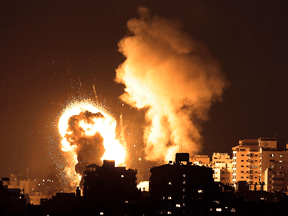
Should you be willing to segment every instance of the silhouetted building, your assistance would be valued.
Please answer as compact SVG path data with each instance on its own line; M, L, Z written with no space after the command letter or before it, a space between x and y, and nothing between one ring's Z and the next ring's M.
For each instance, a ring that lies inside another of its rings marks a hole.
M15 214L21 213L25 212L26 208L26 198L20 189L9 189L7 183L10 183L9 178L2 178L3 181L0 181L0 215Z
M86 171L84 171L84 179L83 196L85 200L89 200L89 202L95 202L95 205L99 207L99 211L103 211L102 213L106 215L110 210L110 213L119 211L128 215L129 211L132 216L131 210L132 211L135 203L137 203L140 197L141 193L137 188L136 178L137 170L130 169L126 170L126 167L115 167L115 161L105 160L104 159L102 167L95 164L92 164L86 167ZM102 208L101 210L100 205Z
M202 166L192 165L189 161L189 153L176 153L176 162L154 167L150 169L151 174L149 184L149 190L152 203L156 204L152 207L156 214L172 214L176 215L197 214L204 214L210 210L209 205L212 201L214 187L213 174L213 170L210 168Z

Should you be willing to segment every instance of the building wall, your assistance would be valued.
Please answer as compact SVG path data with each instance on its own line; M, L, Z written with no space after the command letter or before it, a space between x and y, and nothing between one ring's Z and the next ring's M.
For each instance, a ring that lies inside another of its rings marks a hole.
M260 149L258 143L258 139L248 139L244 140L239 140L239 145L233 148L232 147L233 153L233 157L232 161L233 165L233 176L232 178L233 182L235 188L238 181L247 181L249 185L259 184L260 174Z
M115 200L120 201L124 203L124 201L129 201L137 199L138 191L136 181L137 180L136 175L137 171L130 169L126 170L126 167L115 167L115 162L108 161L104 160L103 166L98 166L94 164L86 167L87 168L85 172L83 193L84 197L94 200L100 200L104 201Z
M287 192L288 180L288 152L286 151L273 151L269 150L261 149L261 153L262 157L261 159L262 167L261 175L262 173L262 180L263 180L265 184L264 186L264 190L276 192L277 191L283 191Z
M224 184L232 184L232 160L229 154L227 153L213 153L212 158L212 165L214 172L213 177L215 182L220 182Z
M269 148L272 149L277 150L277 143L276 138L267 138L263 137L258 139L259 147L265 148Z
M210 166L210 157L207 155L194 155L192 158L192 163L197 165L204 166Z
M209 168L204 166L192 165L188 160L185 166L183 163L168 164L156 167L152 167L150 170L151 174L149 182L149 190L151 197L151 201L156 204L153 208L158 214L187 215L193 214L198 215L202 214L206 216L205 211L209 210L207 203L212 199L213 193L212 189L214 185L212 168Z
M233 185L236 186L236 183L240 181L246 181L250 185L250 189L255 190L253 189L259 190L263 189L267 191L287 191L288 181L288 151L281 151L277 149L277 143L276 138L260 138L258 139L247 139L239 141L239 145L232 148L233 152L233 160L232 158L233 170L232 175Z

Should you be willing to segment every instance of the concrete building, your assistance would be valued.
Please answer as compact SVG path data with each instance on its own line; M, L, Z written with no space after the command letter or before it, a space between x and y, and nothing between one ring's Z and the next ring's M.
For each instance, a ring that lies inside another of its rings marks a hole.
M212 167L214 171L213 177L215 182L220 182L224 184L228 184L231 185L232 183L232 173L233 167L232 160L229 154L227 153L213 153L212 158Z
M256 139L248 139L240 140L239 145L232 148L233 152L233 157L232 161L233 165L233 171L232 175L233 185L236 187L237 182L242 181L246 181L250 187L250 190L262 190L276 192L282 191L287 191L288 181L287 177L288 169L288 154L287 150L278 150L277 142L276 138L271 138L263 137Z
M196 165L203 166L205 166L210 167L211 165L210 161L210 157L207 155L194 155L192 158L192 163Z
M239 145L235 147L232 148L233 152L233 156L232 160L233 166L232 180L234 185L234 187L236 187L236 183L240 181L247 181L249 185L251 185L258 184L261 179L260 178L260 148L258 143L258 139L245 139L239 141Z
M90 199L97 200L105 201L114 200L117 202L129 203L136 199L137 199L138 191L137 186L136 179L137 170L130 169L126 170L126 167L115 167L115 161L104 160L102 167L95 164L92 164L86 167L86 171L84 171L84 179L83 196Z
M98 206L97 209L94 208L98 215L115 215L115 211L120 215L133 215L137 214L134 211L139 199L141 195L141 191L137 187L136 179L137 170L130 169L126 170L126 167L115 167L115 161L111 160L104 160L102 167L95 164L92 164L86 167L86 171L84 171L83 197L85 202L94 203L93 205Z
M264 186L264 190L271 192L276 192L283 191L287 193L288 181L288 152L287 150L281 151L276 151L264 149L261 149L261 180L265 183Z
M213 192L212 191L214 186L213 175L213 169L203 166L193 165L189 160L189 153L176 153L176 162L150 168L151 175L149 182L149 190L152 203L155 203L155 206L152 206L153 214L171 214L176 215L205 214L211 209L206 206L211 201Z

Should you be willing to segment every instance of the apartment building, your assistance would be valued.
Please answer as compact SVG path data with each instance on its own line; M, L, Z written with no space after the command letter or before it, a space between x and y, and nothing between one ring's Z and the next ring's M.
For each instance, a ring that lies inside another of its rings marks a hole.
M285 150L278 150L276 138L263 137L256 139L248 139L240 140L239 145L232 148L233 152L232 165L232 181L235 188L238 181L247 181L250 186L250 190L262 190L275 192L278 191L287 191L288 183L288 156L287 145Z
M210 157L207 155L194 155L192 158L192 163L196 165L203 166L205 166L210 167L211 165L210 161Z
M229 154L227 153L213 153L212 158L212 167L214 171L213 177L215 182L220 182L224 184L232 184L232 168L233 168L232 164L232 160Z
M279 150L275 151L267 149L260 149L261 155L261 172L262 180L265 184L264 185L264 190L267 191L273 192L282 191L286 191L287 193L288 181L288 153L287 148L286 146L286 150L282 151Z
M247 181L249 185L254 185L259 184L260 180L261 180L260 175L260 150L259 143L258 139L246 139L242 140L239 140L239 145L232 148L233 152L232 165L233 163L232 180L234 187L236 187L236 183L240 181Z

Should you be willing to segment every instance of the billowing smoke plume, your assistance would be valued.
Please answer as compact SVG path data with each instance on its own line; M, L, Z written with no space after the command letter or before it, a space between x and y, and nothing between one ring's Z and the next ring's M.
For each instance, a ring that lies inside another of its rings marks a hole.
M104 118L104 117L100 112L96 113L92 113L88 111L84 111L77 115L71 116L68 121L68 125L67 132L65 137L71 146L76 146L76 150L78 163L75 165L75 169L76 173L82 175L84 171L86 166L95 163L101 166L102 162L101 159L104 155L105 151L103 143L103 138L98 131L92 135L87 136L86 132L81 125L81 122L92 125L95 123L95 119Z
M203 43L194 40L188 35L181 31L181 27L178 22L165 19L158 16L151 17L150 12L147 8L140 7L139 12L142 18L129 20L127 25L130 33L119 42L119 50L125 55L126 59L124 63L120 65L116 72L116 82L125 84L125 92L121 97L122 100L134 107L140 108L147 108L146 119L148 125L145 129L144 136L146 159L157 161L169 160L174 159L175 153L180 151L184 152L195 153L200 150L200 145L201 139L200 130L195 121L207 119L208 111L213 102L221 98L222 93L226 83L224 76L220 69L220 64L216 59L212 57L208 49Z

